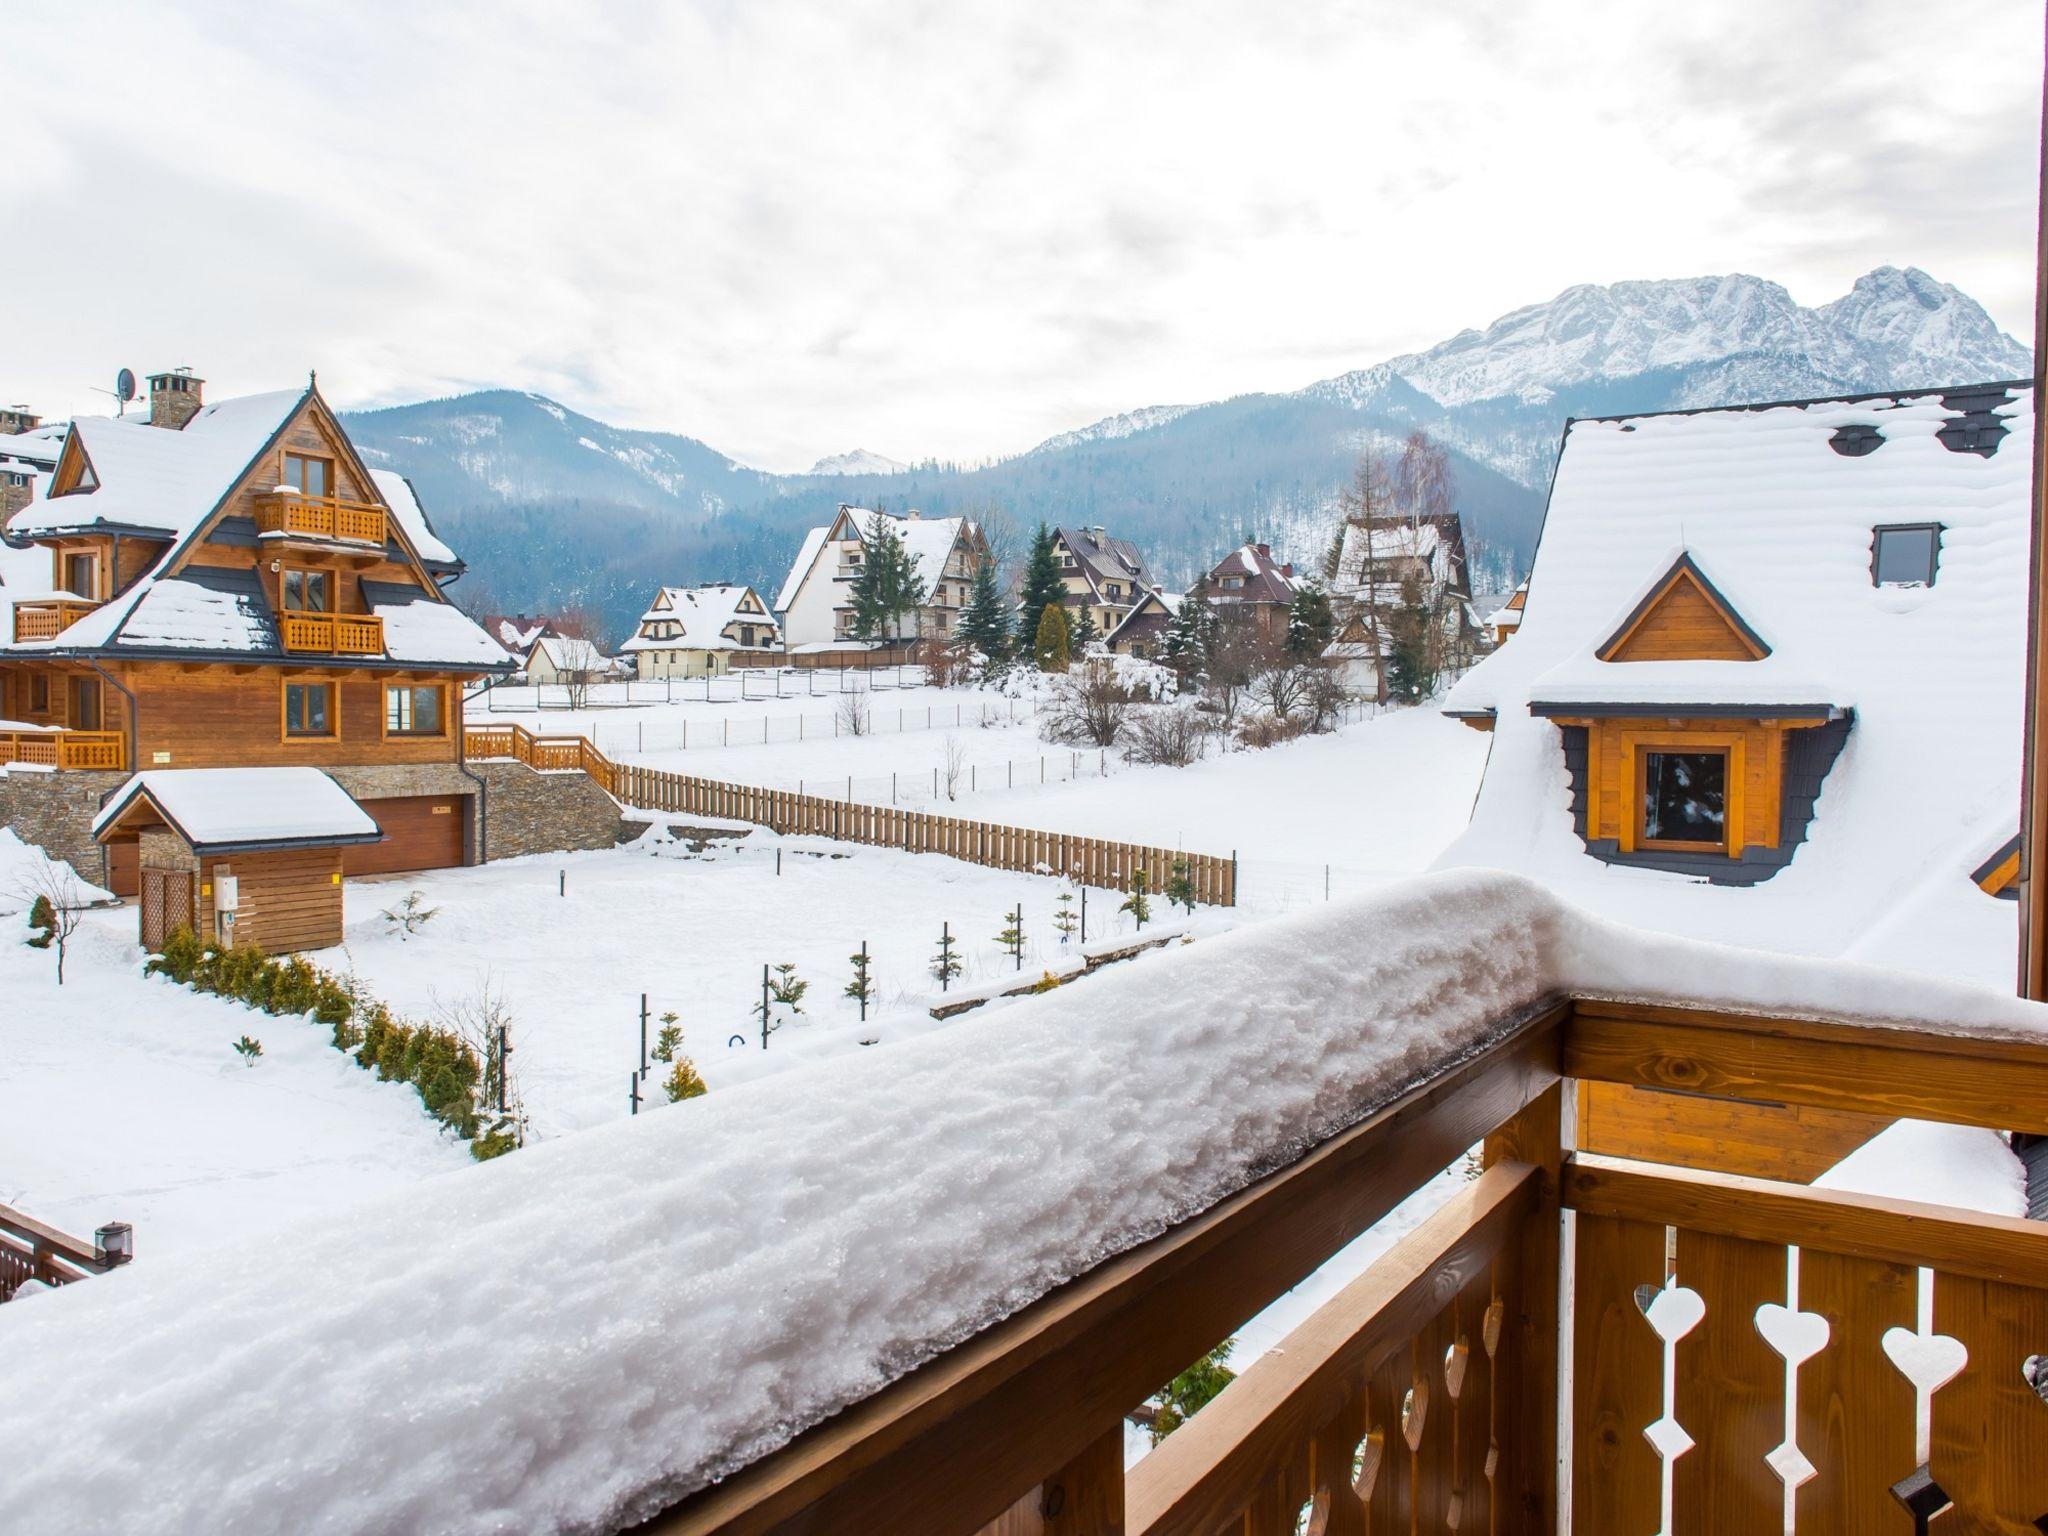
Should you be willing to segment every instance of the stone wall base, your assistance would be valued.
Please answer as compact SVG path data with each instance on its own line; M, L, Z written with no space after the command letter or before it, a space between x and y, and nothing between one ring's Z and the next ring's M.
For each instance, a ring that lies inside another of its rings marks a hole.
M0 770L0 821L25 843L40 846L49 854L71 865L81 878L101 887L107 883L104 853L91 834L91 822L110 793L130 777L123 771L49 771L16 766Z
M622 820L620 808L589 776L579 771L542 773L514 760L471 762L468 769L484 782L483 807L484 833L478 844L482 859L497 860L530 854L611 848L618 843ZM476 784L466 781L472 793Z

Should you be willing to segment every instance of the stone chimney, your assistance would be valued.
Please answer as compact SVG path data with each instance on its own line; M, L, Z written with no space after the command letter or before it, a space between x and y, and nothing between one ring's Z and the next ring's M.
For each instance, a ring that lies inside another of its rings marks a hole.
M41 424L41 418L31 412L23 405L0 407L0 435L18 435L31 431Z
M181 430L201 408L203 401L203 380L193 375L189 368L181 367L170 371L151 375L147 379L149 408L148 425Z
M28 505L32 495L33 475L25 466L18 463L0 464L0 525L4 525L12 515Z

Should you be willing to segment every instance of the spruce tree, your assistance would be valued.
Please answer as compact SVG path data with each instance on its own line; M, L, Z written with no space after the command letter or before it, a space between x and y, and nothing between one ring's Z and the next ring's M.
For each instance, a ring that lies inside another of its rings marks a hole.
M1085 657L1089 649L1103 638L1094 621L1091 608L1084 604L1080 609L1080 616L1072 631L1072 655L1079 657Z
M1064 606L1066 586L1054 548L1054 534L1046 524L1040 523L1032 539L1022 582L1016 628L1016 655L1031 655L1037 642L1043 612L1049 606Z
M1431 611L1422 594L1420 582L1412 576L1402 582L1399 603L1388 618L1387 690L1391 698L1412 703L1430 697L1437 685L1437 669Z
M1190 867L1185 858L1176 858L1162 892L1170 904L1182 905L1191 916L1196 901L1196 893Z
M1011 655L1011 634L992 560L983 559L976 569L968 602L956 631L958 643L981 653L991 668L1001 668Z
M1148 871L1141 866L1134 870L1127 897L1118 910L1132 914L1139 931L1151 916L1148 895Z
M1289 654L1299 659L1310 660L1320 656L1333 639L1335 631L1334 612L1328 595L1319 581L1312 580L1298 589L1291 605L1285 646Z
M901 639L904 617L916 611L926 597L926 586L906 548L895 521L877 511L862 534L863 562L849 594L852 633L856 639L871 641Z
M946 990L951 980L956 978L963 972L958 949L951 937L949 925L942 925L941 944L931 963L931 972L941 985L942 991Z
M1046 673L1065 673L1069 667L1071 652L1068 625L1064 608L1054 603L1043 610L1035 639L1034 654L1039 670Z
M1160 659L1176 673L1184 683L1205 673L1218 626L1216 615L1206 596L1205 583L1199 581L1182 599L1161 646Z

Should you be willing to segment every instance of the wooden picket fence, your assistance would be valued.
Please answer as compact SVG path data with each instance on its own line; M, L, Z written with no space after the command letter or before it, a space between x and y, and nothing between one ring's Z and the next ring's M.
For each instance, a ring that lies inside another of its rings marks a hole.
M934 853L993 868L1065 878L1101 889L1126 889L1139 869L1145 870L1151 891L1160 892L1177 864L1184 865L1198 903L1220 906L1236 905L1236 859L849 801L613 763L581 737L541 738L514 724L467 727L464 747L469 758L511 757L543 771L583 770L620 803L638 809L756 823L780 833L814 836L917 853Z

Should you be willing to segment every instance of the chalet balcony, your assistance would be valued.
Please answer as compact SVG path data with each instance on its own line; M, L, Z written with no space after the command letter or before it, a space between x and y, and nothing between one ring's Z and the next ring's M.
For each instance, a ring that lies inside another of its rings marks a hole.
M15 643L52 640L65 629L100 606L97 601L81 598L61 598L52 600L29 601L16 604L13 610L13 639Z
M0 727L0 764L24 764L66 770L121 770L129 766L125 734L117 731L94 731L27 727L12 723Z
M382 551L387 539L386 514L381 506L333 497L308 496L280 491L259 499L255 519L258 536L367 546Z
M279 627L283 648L291 653L355 656L380 656L384 654L383 620L380 616L346 615L305 612L286 612L279 615Z

